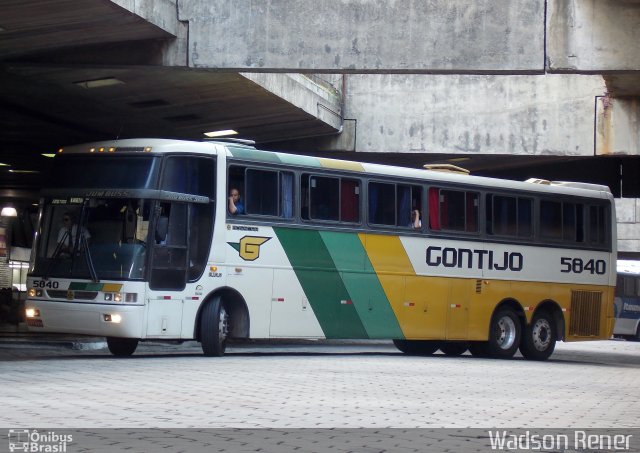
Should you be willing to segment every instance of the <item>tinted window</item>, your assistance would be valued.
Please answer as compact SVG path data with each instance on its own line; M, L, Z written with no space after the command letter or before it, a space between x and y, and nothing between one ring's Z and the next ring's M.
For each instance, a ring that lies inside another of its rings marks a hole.
M214 194L215 180L215 172L214 159L208 158L189 156L171 156L166 159L163 173L162 188L169 191L205 196L213 198Z
M532 210L533 204L531 199L498 195L487 195L486 207L487 213L487 233L493 235L508 236L526 238L532 236Z
M156 188L160 157L145 156L91 155L93 156L61 156L55 158L49 186L55 188L128 188L133 189Z
M468 232L478 232L478 204L479 196L477 193L457 190L441 189L433 187L429 189L429 218L430 228L434 230L444 230Z
M412 211L419 210L421 206L422 190L419 186L400 184L373 182L369 184L369 220L370 224L385 225L403 227L412 227Z

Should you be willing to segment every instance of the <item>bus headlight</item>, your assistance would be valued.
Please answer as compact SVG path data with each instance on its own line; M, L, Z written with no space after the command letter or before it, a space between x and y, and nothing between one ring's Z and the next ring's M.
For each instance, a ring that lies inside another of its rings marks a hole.
M27 308L25 311L25 314L27 318L32 318L39 317L40 315L40 313L38 309L31 308Z

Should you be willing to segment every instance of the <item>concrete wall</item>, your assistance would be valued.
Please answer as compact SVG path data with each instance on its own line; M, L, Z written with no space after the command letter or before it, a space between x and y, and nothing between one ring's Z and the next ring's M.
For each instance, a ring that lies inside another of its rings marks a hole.
M598 99L597 104L596 153L600 155L613 154L640 155L640 97L629 97L617 98L603 97Z
M300 71L372 71L427 72L431 71L478 72L494 71L515 72L541 72L544 68L544 0L538 0L217 0L190 0L178 2L179 19L189 23L189 65L195 67L222 68L243 70Z
M356 151L377 152L413 152L542 155L576 155L591 156L594 152L594 130L595 98L604 94L604 84L601 76L559 75L532 76L400 75L347 75L345 118L357 119Z
M623 70L640 70L640 64L640 2L631 0L548 0L548 11L547 42L548 64L550 70L590 71Z
M618 247L620 252L640 252L640 199L635 199L623 198L621 199L616 199L616 213L618 224L617 228L618 238Z

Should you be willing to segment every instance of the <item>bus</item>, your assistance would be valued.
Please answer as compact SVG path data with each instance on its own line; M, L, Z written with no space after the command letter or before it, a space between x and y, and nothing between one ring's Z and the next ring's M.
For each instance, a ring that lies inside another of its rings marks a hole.
M519 350L526 359L543 360L551 356L557 341L610 339L614 322L616 236L614 204L608 187L583 183L499 180L454 172L407 168L258 150L247 144L228 141L198 142L158 139L128 139L61 148L54 160L51 181L43 190L28 279L27 324L31 331L105 336L109 350L116 356L129 356L143 340L197 340L207 356L222 356L228 342L244 339L389 339L406 354L429 355L439 350L448 355L470 354L481 357L510 358Z
M615 324L613 333L615 337L622 338L633 341L640 341L640 261L624 260L617 260L617 281L614 306L615 316Z

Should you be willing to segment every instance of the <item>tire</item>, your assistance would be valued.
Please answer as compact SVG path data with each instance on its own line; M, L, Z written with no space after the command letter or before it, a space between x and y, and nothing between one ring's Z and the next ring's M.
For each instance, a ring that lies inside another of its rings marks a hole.
M640 342L640 323L637 328L635 336L631 338L631 341Z
M200 325L201 343L204 355L209 356L218 357L222 356L225 352L229 328L229 317L220 296L216 296L203 309L201 316Z
M439 341L431 340L398 340L393 340L395 346L402 352L409 355L431 355L438 350L441 344Z
M108 348L112 355L119 357L124 357L131 356L135 351L137 347L139 340L134 338L107 337L107 344Z
M469 343L465 342L447 341L449 342L443 342L440 346L440 350L447 356L459 356L465 353L469 348Z
M504 359L508 359L512 357L519 348L521 336L521 325L519 317L512 309L505 307L495 312L491 320L488 343L487 344L489 356L493 358Z
M542 311L534 315L530 324L526 326L520 347L520 351L525 358L531 360L546 360L554 351L557 338L557 331L554 318L550 312Z

